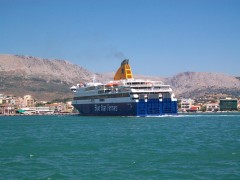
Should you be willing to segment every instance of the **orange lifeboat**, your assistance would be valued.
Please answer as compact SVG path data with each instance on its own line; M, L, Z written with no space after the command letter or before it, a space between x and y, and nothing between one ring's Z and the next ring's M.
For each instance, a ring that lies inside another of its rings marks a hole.
M114 86L118 86L120 84L117 82L112 82L105 85L109 87Z

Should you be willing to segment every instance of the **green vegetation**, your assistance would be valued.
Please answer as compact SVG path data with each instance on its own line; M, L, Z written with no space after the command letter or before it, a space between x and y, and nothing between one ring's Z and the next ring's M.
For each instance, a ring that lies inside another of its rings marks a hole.
M206 105L205 105L201 107L200 111L205 112L206 110Z
M36 107L41 107L45 105L42 103L36 103Z

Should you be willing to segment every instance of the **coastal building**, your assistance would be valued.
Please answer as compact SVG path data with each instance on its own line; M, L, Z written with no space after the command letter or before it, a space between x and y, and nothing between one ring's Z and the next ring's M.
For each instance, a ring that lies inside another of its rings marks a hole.
M6 98L4 94L0 94L0 104L2 104L6 103L5 97Z
M66 103L65 106L65 112L70 113L72 113L74 109L73 105L72 107L72 102L70 101Z
M15 105L17 109L20 109L26 106L24 104L24 99L21 97L17 97L15 100Z
M15 105L16 101L16 96L9 95L7 96L3 94L0 94L0 114L8 115L13 114L15 114L15 109L16 109Z
M4 104L5 102L4 103L5 100L0 98L0 104Z
M74 108L71 103L71 101L69 102L63 103L59 103L45 104L46 107L50 107L48 108L55 113L72 113Z
M15 108L13 104L5 103L6 104L1 104L0 107L0 114L8 115L13 114L15 114Z
M34 107L35 103L34 98L30 95L25 95L23 98L23 102L25 107Z
M15 105L16 103L16 96L5 96L4 101L4 103L11 104Z
M213 111L211 112L215 111L219 111L220 110L219 103L209 103L207 104L206 105L206 111Z
M16 102L16 98L13 98L9 100L10 105L11 104L14 104L15 106Z
M191 106L190 108L185 111L190 112L196 112L200 110L201 108L201 106Z
M33 114L51 114L55 113L53 111L48 108L50 107L42 107L38 106L40 107L28 107L22 108L18 110L18 113L30 115Z
M49 107L48 107L42 106L44 107L35 107L35 113L38 114L52 114L55 112L51 110L50 111Z
M49 103L47 101L37 100L35 102L35 106L45 106L45 104Z
M225 99L220 99L220 105L219 103L220 107L220 111L237 111L238 100L236 99L227 98Z
M189 111L192 106L192 104L195 102L191 99L182 99L181 102L180 107L181 105L181 111L184 112Z
M62 103L53 103L51 104L46 104L44 105L50 109L48 110L52 110L54 113L58 113L62 112L63 108L64 108L64 104Z

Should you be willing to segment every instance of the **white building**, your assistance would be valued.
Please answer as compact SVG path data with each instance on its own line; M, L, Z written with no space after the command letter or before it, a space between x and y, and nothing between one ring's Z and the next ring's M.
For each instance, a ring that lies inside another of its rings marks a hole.
M49 109L49 107L45 107L45 106L43 107L31 107L21 108L19 111L20 113L25 114L30 114L28 115L33 114L53 114L54 112L54 111Z
M194 100L190 99L182 99L181 102L181 110L182 112L186 112L186 111L190 110L190 109L192 106L194 102Z
M25 95L23 98L23 102L25 107L34 107L35 102L32 96L30 95Z
M210 104L206 104L206 111L219 111L220 108L219 103L208 103Z

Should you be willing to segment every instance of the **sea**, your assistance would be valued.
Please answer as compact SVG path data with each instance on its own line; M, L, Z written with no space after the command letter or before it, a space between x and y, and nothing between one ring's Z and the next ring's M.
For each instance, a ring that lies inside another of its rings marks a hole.
M168 179L200 179L204 180L208 179L225 180L240 179L240 113L199 113L194 114L180 114L176 116L148 117L86 117L74 115L8 116L0 116L0 180L19 180L24 179L50 180L67 179L71 180L86 179Z

